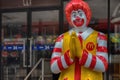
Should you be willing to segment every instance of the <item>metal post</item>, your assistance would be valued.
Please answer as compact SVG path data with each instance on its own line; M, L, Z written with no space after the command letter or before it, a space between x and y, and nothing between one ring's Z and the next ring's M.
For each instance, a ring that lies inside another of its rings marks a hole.
M64 15L63 10L64 12L63 7L63 0L61 0L59 10L59 34L63 33L64 31L64 27L63 29L64 25L64 18L63 17Z
M46 59L42 58L42 80L44 80L44 60Z
M39 59L39 60L31 70L28 74L24 79L24 80L28 80L28 79L34 70L35 70L42 60L43 59Z
M108 20L108 24L107 22L108 26L108 32L107 30L108 38L108 44L107 42L108 46L108 54L109 52L108 57L109 59L111 54L110 47L110 27L111 29L110 24L110 0L108 0L108 18L107 16ZM108 71L106 72L106 76L107 76L106 80L107 80L111 79L109 78L110 74L110 69L111 65L110 67L111 62L110 64L110 58L108 61L109 65L108 63L109 68L108 66Z
M26 55L27 61L27 75L30 71L31 67L29 66L30 64L30 40L29 40L31 37L31 11L28 7L27 12L27 44L26 48L27 46L26 51L27 57ZM30 76L28 80L31 80L31 78Z
M2 62L1 61L2 57L1 52L2 54L2 48L1 50L2 46L1 48L2 44L2 17L1 8L0 11L0 80L2 80Z

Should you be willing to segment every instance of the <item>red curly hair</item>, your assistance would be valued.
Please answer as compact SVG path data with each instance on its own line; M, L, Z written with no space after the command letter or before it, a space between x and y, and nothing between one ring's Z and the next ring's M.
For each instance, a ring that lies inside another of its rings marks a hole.
M87 24L85 25L88 25L90 21L91 17L91 11L88 4L85 2L81 0L72 0L66 5L65 9L65 13L67 20L68 21L70 25L72 25L71 20L71 12L74 10L82 9L85 13L87 18Z

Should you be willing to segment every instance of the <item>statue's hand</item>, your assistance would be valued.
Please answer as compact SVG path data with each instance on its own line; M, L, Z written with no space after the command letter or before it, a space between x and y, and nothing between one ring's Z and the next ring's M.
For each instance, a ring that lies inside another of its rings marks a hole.
M82 54L82 43L81 45L80 41L75 32L72 32L70 39L70 46L69 44L70 48L70 53L71 57L76 57L81 58Z
M69 45L70 49L70 56L73 60L75 58L76 54L76 48L75 43L76 33L74 32L73 31L70 37L70 41Z
M75 40L75 42L76 54L77 57L80 58L82 57L82 41L81 43L78 37L76 37Z

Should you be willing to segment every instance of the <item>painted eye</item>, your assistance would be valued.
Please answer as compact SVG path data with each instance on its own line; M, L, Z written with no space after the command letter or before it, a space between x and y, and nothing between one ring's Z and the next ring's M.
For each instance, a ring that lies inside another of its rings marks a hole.
M80 11L78 11L79 16L81 16L82 18L83 14L81 11Z
M74 12L73 11L72 15L74 18L78 15Z

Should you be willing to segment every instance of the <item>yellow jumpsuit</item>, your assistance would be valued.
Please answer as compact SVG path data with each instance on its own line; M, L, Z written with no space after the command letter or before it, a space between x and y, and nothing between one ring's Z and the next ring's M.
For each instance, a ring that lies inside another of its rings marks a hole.
M80 78L80 80L103 80L102 76L102 72L93 71L92 69L86 68L78 63L80 62L78 60L76 63L76 61L66 69L62 71L60 75L59 80L79 80L76 78L75 77L79 76ZM84 39L82 43L83 49L84 49L88 51L88 53L91 53L92 55L96 55L96 51L97 43L98 32L97 31L93 31L85 40ZM63 44L63 48L62 53L64 53L68 50L69 50L70 35L67 31L65 34L64 32ZM92 45L90 45L87 47L86 46L89 42L92 43L90 42L94 43L94 44L94 49ZM88 50L87 48L93 48L92 50Z

